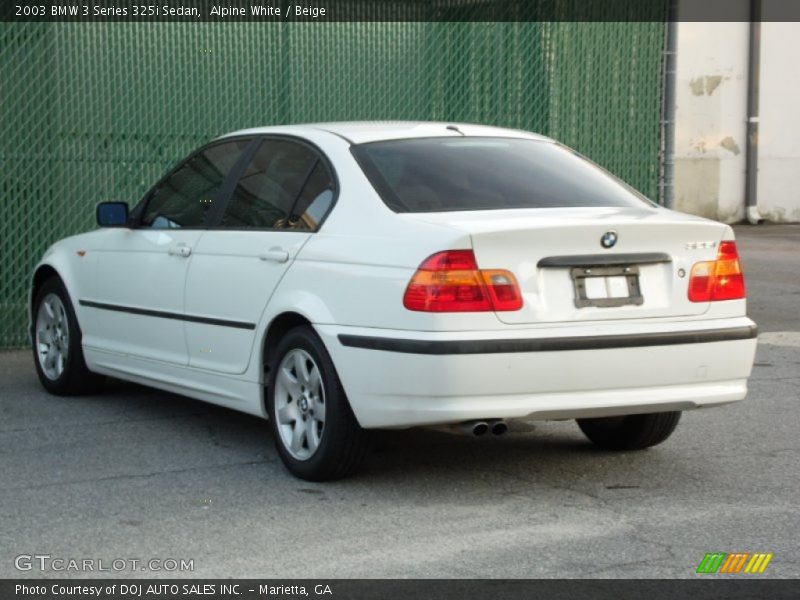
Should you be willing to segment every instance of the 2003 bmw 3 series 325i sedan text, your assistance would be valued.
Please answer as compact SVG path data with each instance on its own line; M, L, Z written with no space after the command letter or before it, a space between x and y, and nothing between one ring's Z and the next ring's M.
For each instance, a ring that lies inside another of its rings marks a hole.
M744 279L730 226L661 208L568 148L533 133L482 126L427 123L334 123L251 129L224 136L196 151L159 181L130 212L126 203L108 202L97 205L98 230L61 240L48 249L33 273L30 309L35 362L42 384L54 394L77 394L94 388L103 375L126 379L269 418L278 452L291 473L309 480L333 479L352 473L367 450L369 429L444 426L478 435L503 433L508 419L575 419L588 438L602 448L629 450L657 445L671 435L682 411L743 400L756 346L756 326L746 317Z

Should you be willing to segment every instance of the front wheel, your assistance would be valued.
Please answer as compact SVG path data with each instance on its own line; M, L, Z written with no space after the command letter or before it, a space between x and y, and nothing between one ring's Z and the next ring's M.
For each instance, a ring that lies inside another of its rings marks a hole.
M631 415L616 417L577 419L579 427L589 440L599 447L609 450L639 450L660 444L668 438L676 428L682 412L665 412L661 413Z
M301 326L289 331L278 344L270 362L270 368L267 392L267 407L277 450L284 464L297 477L311 481L335 480L350 475L358 468L368 449L368 433L360 427L351 409L331 359L321 340L310 326Z
M96 391L104 379L88 370L82 351L81 332L68 294L61 280L56 277L52 277L43 283L36 294L33 310L33 351L35 367L40 381L49 392L56 395L77 395Z

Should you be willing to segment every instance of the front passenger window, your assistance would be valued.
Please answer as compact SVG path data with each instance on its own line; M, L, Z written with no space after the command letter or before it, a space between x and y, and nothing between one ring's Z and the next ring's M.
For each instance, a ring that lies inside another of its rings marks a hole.
M206 215L217 199L218 194L229 172L251 140L238 140L233 142L221 143L213 145L190 158L173 172L151 195L147 202L141 222L142 226L160 229L166 228L201 227L205 225Z

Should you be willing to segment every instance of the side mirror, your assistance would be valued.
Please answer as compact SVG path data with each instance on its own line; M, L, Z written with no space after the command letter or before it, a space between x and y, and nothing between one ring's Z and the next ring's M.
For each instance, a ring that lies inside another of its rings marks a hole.
M96 208L96 216L97 224L101 227L127 227L129 219L129 211L127 202L110 201L108 202L99 202Z

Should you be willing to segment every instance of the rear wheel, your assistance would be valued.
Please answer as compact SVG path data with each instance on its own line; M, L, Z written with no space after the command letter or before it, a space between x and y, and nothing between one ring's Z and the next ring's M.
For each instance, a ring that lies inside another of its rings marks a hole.
M290 330L279 343L270 361L271 366L267 392L267 407L277 450L286 467L296 476L311 481L320 481L337 479L350 475L358 468L368 449L368 433L360 427L352 411L332 362L322 342L310 326L302 326Z
M89 371L84 360L81 344L81 332L70 299L60 279L53 277L43 283L37 292L33 308L33 351L35 367L40 381L49 392L56 395L75 395L89 393L96 390L104 378Z
M576 419L580 428L590 441L601 448L611 450L638 450L657 445L666 440L676 428L682 412L663 412L665 413L642 414L601 418Z

